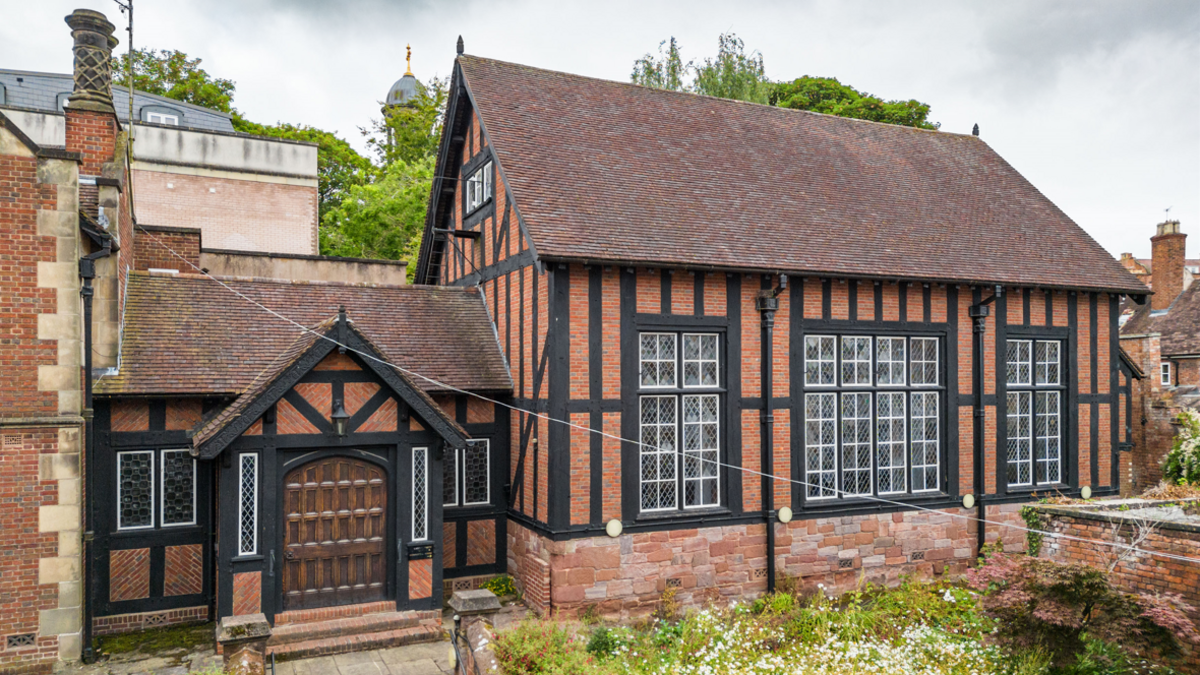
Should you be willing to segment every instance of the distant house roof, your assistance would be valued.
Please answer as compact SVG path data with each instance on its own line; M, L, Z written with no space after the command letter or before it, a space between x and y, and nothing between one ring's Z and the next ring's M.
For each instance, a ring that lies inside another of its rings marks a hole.
M978 137L904 127L649 88L550 71L473 56L460 56L457 64L534 248L539 258L723 269L1073 288L1145 294L1145 288L1086 233Z
M128 282L119 372L96 381L96 393L106 395L190 394L195 395L241 395L295 344L304 331L244 300L212 279L198 275L165 275L131 271ZM314 326L336 314L343 304L356 327L391 363L442 383L438 384L409 375L424 391L442 391L445 386L478 391L510 391L511 381L479 289L405 286L379 286L225 278L221 281L241 294L305 326Z
M63 102L73 89L73 76L69 74L35 72L6 69L0 69L0 80L4 93L0 100L0 105L54 112L63 112ZM134 91L134 113L139 122L146 122L146 112L174 114L179 118L179 126L193 129L234 133L230 114L140 91ZM129 117L128 88L114 83L113 88L113 103L119 120L127 121Z
M1132 309L1132 314L1121 324L1120 335L1126 337L1156 333L1161 336L1161 355L1166 356L1200 355L1200 283L1192 283L1187 289L1180 293L1166 311L1152 311L1150 301L1145 302L1141 305L1126 305L1126 309Z

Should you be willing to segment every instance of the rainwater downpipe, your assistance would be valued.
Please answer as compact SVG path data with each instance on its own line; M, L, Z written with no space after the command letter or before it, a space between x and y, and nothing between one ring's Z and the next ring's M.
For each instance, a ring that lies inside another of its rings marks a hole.
M996 285L993 295L969 307L969 315L973 323L973 352L972 356L973 406L974 486L977 515L977 556L982 557L986 538L985 473L986 469L985 442L984 370L984 359L986 347L986 320L990 313L989 305L1003 295L1003 286Z
M779 306L778 295L787 288L787 274L780 274L780 286L774 289L761 291L756 299L756 308L761 312L762 343L761 356L761 391L763 406L760 419L761 427L760 457L761 487L766 533L767 563L767 593L774 593L776 584L775 545L775 526L776 512L774 508L773 481L770 476L773 468L773 349L773 330L775 314Z
M92 314L94 290L92 282L96 275L96 260L110 256L113 251L111 236L103 235L100 249L79 259L79 273L81 280L81 297L83 305L84 343L84 390L85 450L85 518L83 542L83 621L81 638L83 659L89 663L94 660L92 645L92 573L93 543L95 531L95 494L94 481L95 469L92 355Z

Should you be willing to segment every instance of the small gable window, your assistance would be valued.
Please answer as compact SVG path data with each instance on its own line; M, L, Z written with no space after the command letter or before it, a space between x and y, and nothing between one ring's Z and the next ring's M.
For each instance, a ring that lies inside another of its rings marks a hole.
M1172 383L1171 362L1162 362L1160 369L1160 383L1164 386L1171 386Z
M492 180L492 171L493 163L488 161L467 179L465 200L466 199L465 209L468 214L491 200L493 191Z

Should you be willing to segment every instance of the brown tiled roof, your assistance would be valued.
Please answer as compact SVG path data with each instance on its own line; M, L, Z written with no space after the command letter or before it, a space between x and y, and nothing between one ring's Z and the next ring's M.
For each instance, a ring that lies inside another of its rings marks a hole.
M841 275L1086 288L1145 293L1145 288L1079 227L979 138L653 89L544 70L472 56L460 56L461 70L538 255L551 258Z
M129 275L119 373L101 378L96 385L97 394L240 394L291 348L304 331L244 300L211 279L198 275L163 275L132 271ZM398 365L457 388L480 391L511 390L511 382L482 298L477 289L430 287L346 285L329 283L223 279L232 289L308 327L337 314L339 305L345 305L352 322L387 358ZM438 385L412 378L424 391L438 391Z
M1161 336L1161 354L1165 356L1188 355L1200 354L1200 282L1194 282L1173 301L1166 312L1152 312L1150 300L1141 305L1126 304L1127 308L1132 307L1134 311L1121 327L1120 333L1122 337L1158 332Z

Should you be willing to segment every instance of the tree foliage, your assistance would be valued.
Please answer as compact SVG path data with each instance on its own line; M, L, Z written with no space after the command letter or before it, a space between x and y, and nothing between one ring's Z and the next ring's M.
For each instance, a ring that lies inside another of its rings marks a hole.
M326 255L368 258L407 259L414 264L419 250L434 170L434 158L431 153L410 162L398 159L388 164L374 182L352 186L339 202L324 214L319 235L321 254Z
M368 127L360 131L368 137L368 144L376 154L381 166L387 166L396 161L414 162L436 153L440 140L440 132L446 105L448 86L448 79L431 78L428 83L417 82L417 94L404 105L388 106L383 110L383 117L371 121Z
M838 116L927 129L937 129L938 125L928 122L930 106L914 99L885 101L868 93L861 92L832 78L804 76L789 82L781 82L774 85L770 97L770 103L779 107L811 111Z
M227 113L233 112L232 101L236 84L231 80L212 77L201 66L202 58L190 59L186 53L175 50L135 49L132 53L134 84L136 90L158 95ZM128 86L126 75L130 59L129 52L114 56L112 63L116 83Z
M929 122L930 106L917 100L885 100L841 83L835 78L804 76L791 81L773 82L766 76L763 55L757 51L747 52L743 40L732 33L719 35L717 56L699 63L684 60L679 46L674 37L660 43L657 55L649 53L635 61L631 76L632 83L655 88L696 93L723 98L740 100L839 116L935 130L939 125Z

